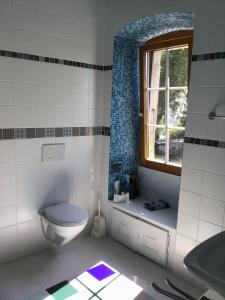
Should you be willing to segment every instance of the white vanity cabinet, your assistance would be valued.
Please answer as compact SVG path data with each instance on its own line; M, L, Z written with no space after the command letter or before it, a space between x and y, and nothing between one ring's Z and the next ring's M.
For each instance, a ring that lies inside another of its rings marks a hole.
M136 221L138 229L138 232L136 244L136 251L140 253L158 263L164 266L167 264L167 251L169 239L168 231L145 222L137 219Z
M137 234L138 234L137 229L136 222L137 220L135 218L116 209L113 209L112 214L112 220L111 233L114 238L129 247L135 250L135 245Z
M158 263L164 266L168 265L167 264L168 256L169 240L170 238L169 231L161 227L151 223L151 220L147 221L141 218L141 215L135 215L126 211L120 209L118 205L112 208L111 233L112 237L129 247L138 252Z

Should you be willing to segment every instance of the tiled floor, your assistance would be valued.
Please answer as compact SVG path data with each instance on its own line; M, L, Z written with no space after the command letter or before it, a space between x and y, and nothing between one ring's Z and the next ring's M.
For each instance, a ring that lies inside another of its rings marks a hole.
M0 266L0 300L20 300L33 294L50 287L62 281L78 275L91 266L102 260L110 265L117 270L143 287L145 291L152 295L151 299L163 300L168 298L160 295L155 292L151 286L152 281L156 281L159 285L163 286L163 280L168 277L178 285L197 296L202 293L201 291L189 285L176 277L165 269L142 256L132 251L109 237L101 239L96 239L92 237L83 237L76 239L67 246L51 248Z

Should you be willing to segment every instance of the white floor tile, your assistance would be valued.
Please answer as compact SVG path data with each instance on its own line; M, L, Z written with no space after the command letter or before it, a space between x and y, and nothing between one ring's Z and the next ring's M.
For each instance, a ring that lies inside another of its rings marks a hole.
M194 296L199 295L201 291L193 287L183 281L167 270L148 259L136 253L119 243L108 237L100 239L96 239L92 237L82 237L75 240L69 244L63 247L54 247L22 258L7 264L1 266L0 271L0 296L5 300L19 300L24 298L29 299L29 295L40 292L45 289L64 280L74 277L84 271L91 266L102 260L138 284L148 293L152 296L152 299L164 300L163 296L159 295L152 287L153 280L160 286L165 287L163 283L164 279L169 277L172 281L183 289L190 290Z
M39 291L41 287L38 284L31 276L15 276L9 277L5 276L2 278L0 278L0 293L4 300L22 300L25 296L30 295Z
M41 289L41 287L38 283L33 277L29 275L27 271L27 267L23 259L20 259L3 265L1 265L0 271L0 296L5 300L19 300L24 298L24 297L35 293Z

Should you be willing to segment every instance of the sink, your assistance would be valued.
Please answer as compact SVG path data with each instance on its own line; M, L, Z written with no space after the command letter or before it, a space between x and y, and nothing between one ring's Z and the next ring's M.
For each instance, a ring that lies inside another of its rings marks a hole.
M184 259L184 263L187 268L194 274L202 280L206 282L209 286L224 297L225 297L225 231L224 231L208 239L196 247L190 252L187 255Z

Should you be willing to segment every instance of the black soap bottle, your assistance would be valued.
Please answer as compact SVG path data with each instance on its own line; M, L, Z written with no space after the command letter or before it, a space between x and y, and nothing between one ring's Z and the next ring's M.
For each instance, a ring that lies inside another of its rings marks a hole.
M136 195L137 178L135 175L134 175L133 174L130 178L130 199L135 199Z

